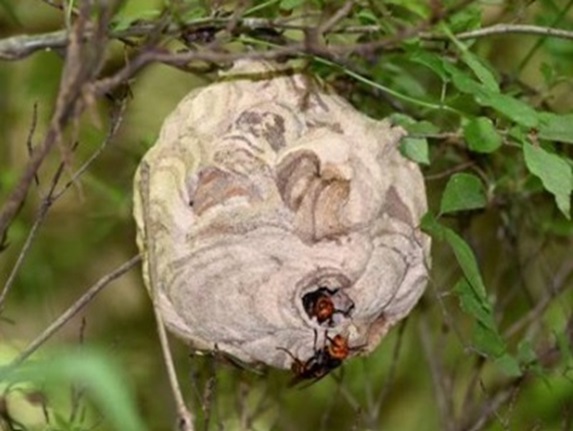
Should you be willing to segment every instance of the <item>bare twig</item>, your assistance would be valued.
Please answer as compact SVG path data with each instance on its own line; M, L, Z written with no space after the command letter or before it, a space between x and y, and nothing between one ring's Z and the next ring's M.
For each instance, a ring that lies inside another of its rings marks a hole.
M506 338L510 338L533 321L538 320L539 316L549 307L558 296L564 292L569 285L567 282L573 273L573 262L569 261L565 261L562 267L555 275L552 281L552 289L548 292L546 294L542 300L538 301L534 308L518 320L515 321L508 330L505 331L504 336Z
M74 173L69 181L57 192L56 189L64 169L64 162L60 163L59 167L53 177L49 191L43 199L31 229L4 286L0 296L0 308L2 307L6 297L12 286L30 248L33 240L36 236L39 228L44 221L50 208L69 188L74 183L78 180L81 176L91 165L103 151L116 134L122 121L126 104L125 100L120 103L119 107L112 112L111 117L110 127L108 132L102 143L98 148L82 166Z
M75 421L79 413L81 405L81 402L87 391L85 385L78 383L72 383L70 390L70 412L68 421L72 423ZM83 346L85 339L86 318L83 316L79 332L79 342L80 346Z
M63 172L64 164L62 162L56 171L52 180L50 188L46 197L43 199L33 224L15 263L6 281L0 296L0 308L2 307L7 295L11 289L18 273L31 246L33 240L36 236L41 225L44 221L47 215L49 209L53 203L53 199L52 197L56 186Z
M437 173L424 176L425 181L429 181L438 180L444 178L449 178L453 174L458 172L463 171L475 165L477 163L474 161L467 161L453 167Z
M116 135L122 122L126 106L126 99L123 99L116 108L115 107L111 115L111 123L107 134L101 144L84 163L71 177L62 187L62 188L54 193L53 199L54 201L59 198L88 170L91 165L102 153L110 142Z
M35 35L21 35L0 39L0 60L18 60L23 59L38 51L54 50L66 48L68 44L68 32L64 30ZM497 24L492 26L470 31L457 33L455 37L460 40L475 39L494 36L514 34L524 34L573 40L573 31L551 27L517 24ZM287 23L282 20L259 18L246 17L238 19L235 30L250 31L261 29L298 30L302 32L317 31L314 26ZM337 13L324 23L324 34L333 33L361 34L378 33L383 29L377 25L355 26L340 26L332 28L341 18ZM120 31L109 31L109 37L116 39L145 36L158 26L153 22L137 22L128 28ZM187 32L202 26L212 26L216 29L223 29L230 24L230 18L199 18L183 25ZM406 37L418 36L425 40L448 40L447 36L439 33L414 31L411 35L409 32ZM344 51L348 53L364 51L366 44L354 44L345 46L331 46L338 51ZM163 34L170 35L179 33L183 26L179 24L164 27ZM83 38L89 38L92 32L89 28L82 34ZM379 44L383 41L374 41ZM345 11L342 7L339 11Z
M205 431L209 431L209 426L212 416L213 401L216 393L217 379L217 375L215 371L215 361L211 359L211 371L210 375L205 383L201 400L201 406L204 416Z
M30 157L33 152L33 137L36 130L37 122L37 103L34 103L33 107L32 120L27 139L26 144L28 151ZM34 178L36 185L39 185L39 179L36 173Z
M523 69L529 62L533 57L535 53L543 44L549 35L547 34L539 38L535 43L528 51L521 61L519 63L516 70L521 72ZM549 25L550 28L555 28L562 24L564 18L567 17L570 10L573 6L573 0L569 0L569 1L561 10L552 20Z
M177 426L179 431L194 431L193 418L191 412L187 409L180 387L177 377L166 331L165 326L158 307L154 303L154 312L157 324L158 333L167 370L172 391L175 399L178 417L178 421Z
M0 237L4 237L11 222L23 204L31 184L44 159L56 144L60 144L64 161L68 152L64 148L62 142L62 131L69 121L78 116L84 107L85 85L96 77L102 65L106 43L101 42L103 28L107 25L103 16L99 16L100 20L90 44L82 40L84 29L91 21L91 2L87 1L82 4L82 12L74 24L74 30L70 33L69 44L54 112L47 132L41 145L35 148L24 170L17 183L0 210Z
M159 279L157 275L155 251L154 243L150 239L150 231L149 208L150 204L148 200L150 195L150 175L149 166L145 162L141 168L141 192L145 231L148 265L149 288L150 288L157 328L165 364L172 392L175 400L178 418L178 430L183 431L194 431L193 414L187 409L177 376L166 330L157 299L158 290L162 288L159 283Z
M481 405L473 409L465 407L463 411L465 412L463 423L458 429L462 431L477 431L483 429L495 418L501 419L498 412L501 407L509 401L515 401L516 396L518 391L522 389L525 384L531 383L536 375L535 371L527 368L522 375L518 377L507 379L499 384L494 389L490 391L491 393ZM567 354L559 350L559 346L556 341L555 343L546 344L542 349L538 349L537 356L539 364L546 367L553 367L559 362L558 358ZM573 340L573 317L568 320L566 331L569 341ZM482 382L482 389L486 392Z
M459 429L462 431L477 431L481 430L491 421L492 417L496 415L501 406L502 406L509 400L513 398L520 387L522 382L521 377L513 381L506 389L497 392L492 399L488 398L484 403L479 411L478 415L474 422Z
M372 424L373 426L377 422L382 406L396 379L396 371L399 364L399 358L404 337L405 328L408 323L409 319L407 319L400 323L398 330L399 331L397 336L396 343L393 350L392 359L385 383L382 387L375 402L375 411L370 414L373 416Z
M59 329L80 311L100 292L107 286L132 268L141 261L141 256L137 255L126 262L110 273L103 277L86 291L78 300L63 313L45 330L33 341L11 362L10 366L15 366L22 363Z
M516 24L497 24L492 26L470 31L458 33L454 36L460 40L464 40L495 36L513 34L525 34L573 40L573 31L562 29L532 25ZM429 34L425 34L421 36L425 39L444 39L444 36L433 35Z
M320 25L317 30L317 34L323 35L329 32L342 20L351 12L353 7L356 2L355 0L347 0L342 7L339 8L335 13L322 23Z
M477 355L472 359L475 363L472 372L472 376L470 377L465 389L465 394L462 401L460 411L463 412L471 412L473 406L477 403L476 396L477 392L478 394L477 388L481 383L481 378L484 367L486 363L486 359L482 356ZM463 417L456 420L459 422L465 423Z
M18 60L23 59L38 51L45 50L51 50L65 48L68 43L68 31L56 31L53 32L35 35L20 35L10 37L0 40L0 60Z
M59 10L64 11L65 9L63 4L61 3L57 3L53 0L40 0L44 3Z
M432 343L432 337L424 315L420 320L419 327L421 343L424 349L427 362L431 372L436 400L440 414L442 429L447 430L453 430L454 422L454 418L452 408L452 394L447 385L448 380L443 371L443 365L440 361L440 355L435 352Z

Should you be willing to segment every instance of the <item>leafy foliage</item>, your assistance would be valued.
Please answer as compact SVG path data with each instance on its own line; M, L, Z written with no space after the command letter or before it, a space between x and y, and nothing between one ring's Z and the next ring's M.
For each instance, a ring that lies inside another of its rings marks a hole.
M96 60L99 43L106 59L95 80L80 87L88 116L71 116L58 144L31 179L30 191L0 244L0 277L5 284L21 255L25 256L2 310L0 327L7 336L0 346L27 343L31 333L40 332L71 299L111 261L123 260L135 252L129 205L132 175L141 156L155 139L162 119L191 88L216 78L212 71L227 66L236 56L264 54L272 58L296 60L364 112L376 118L388 118L408 131L400 146L403 155L422 166L427 182L430 207L421 227L434 238L433 270L427 295L407 323L391 330L379 349L367 358L347 361L341 373L300 392L285 390L285 373L267 371L262 375L225 366L217 355L191 358L183 345L177 349L184 390L196 414L198 429L557 429L571 422L573 348L573 268L571 262L573 225L571 221L573 102L570 96L573 83L573 1L561 0L479 2L406 0L366 1L276 0L237 2L126 0L109 9L108 38L96 39L84 61ZM62 355L49 362L31 362L0 376L5 386L25 380L39 391L81 383L95 408L107 419L96 429L143 429L124 379L108 356L118 355L129 377L137 383L137 398L148 429L165 429L173 423L173 411L156 343L151 311L139 277L125 278L125 283L87 311L87 334L76 320L67 325L80 333L84 343L107 346L108 354ZM0 135L6 144L0 162L0 204L18 185L29 158L25 143L37 149L50 126L62 71L61 47L40 44L27 45L20 63L0 63ZM67 1L60 10L41 0L0 1L0 12L6 14L6 35L41 34L45 28L71 28L87 2ZM69 421L66 409L56 402L47 429L88 429L88 424ZM93 155L97 156L80 182L67 184L65 197L56 201L48 192L54 180L60 188ZM25 240L45 204L51 211L26 252ZM119 135L111 133L116 107L127 104ZM23 422L8 406L0 421ZM538 25L536 32L524 35L514 24ZM550 29L568 30L569 38L555 38ZM101 94L89 93L98 85L109 85ZM38 103L37 119L30 119L34 103ZM98 153L109 134L112 143ZM105 20L105 12L90 14ZM69 334L63 343L76 343Z
M104 354L94 351L84 352L64 352L56 354L50 360L31 361L21 366L15 368L7 366L0 370L0 380L10 388L17 384L25 383L30 386L25 390L31 392L31 388L42 389L47 392L49 386L69 386L73 384L80 385L84 391L97 402L103 413L114 426L118 429L138 431L144 431L146 427L141 420L132 403L132 399L117 364L110 358ZM64 418L61 413L55 412L53 417L48 419L54 420L58 426L67 429L83 429L79 425Z

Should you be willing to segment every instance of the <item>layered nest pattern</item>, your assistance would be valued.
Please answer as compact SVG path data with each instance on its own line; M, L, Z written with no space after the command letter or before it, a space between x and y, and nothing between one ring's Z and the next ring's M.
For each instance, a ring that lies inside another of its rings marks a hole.
M165 121L158 140L142 160L135 181L135 214L138 230L138 244L143 253L145 281L168 328L191 343L195 349L218 350L246 362L289 368L295 358L311 358L318 346L336 338L348 341L350 355L372 351L393 324L408 314L422 294L427 281L430 239L419 230L419 220L426 211L426 194L419 166L403 157L397 149L404 129L367 117L314 79L281 64L245 60L239 62L216 83L189 93Z

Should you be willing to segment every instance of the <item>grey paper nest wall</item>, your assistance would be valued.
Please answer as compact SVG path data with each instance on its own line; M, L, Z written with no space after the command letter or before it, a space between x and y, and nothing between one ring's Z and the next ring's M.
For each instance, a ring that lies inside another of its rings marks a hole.
M314 356L314 337L343 335L351 346L361 346L364 353L373 350L390 327L410 312L426 286L430 240L417 227L426 209L426 194L419 166L399 155L398 144L405 131L384 121L372 120L310 78L278 65L264 62L240 61L219 82L190 93L165 121L158 140L144 157L135 180L135 214L138 230L138 244L144 255L144 279L169 329L190 342L195 349L220 350L247 362L260 362L285 369L294 361L283 348L302 359ZM318 311L320 297L327 297L333 309L323 317Z

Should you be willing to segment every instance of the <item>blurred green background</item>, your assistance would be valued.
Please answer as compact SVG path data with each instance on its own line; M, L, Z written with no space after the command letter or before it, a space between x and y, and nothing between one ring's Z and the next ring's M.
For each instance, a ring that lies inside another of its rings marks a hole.
M448 246L434 241L432 278L425 296L408 320L394 328L372 356L349 360L338 372L305 389L288 388L289 373L267 369L261 373L237 368L219 358L193 356L178 339L172 342L184 392L198 418L198 429L371 430L573 430L573 391L570 342L573 299L570 273L573 269L572 224L557 211L552 198L526 170L510 142L495 154L470 154L457 138L463 120L423 109L377 92L329 67L315 63L314 70L351 100L358 108L380 119L403 107L402 113L438 126L436 137L428 137L431 164L422 166L427 179L430 207L438 213L441 194L452 172L469 160L471 171L486 179L487 208L448 217L444 222L464 237L477 256L497 321L513 353L529 366L522 377L511 376L501 363L479 356L472 347L473 318L462 310L453 288L461 273ZM0 314L0 363L7 363L97 280L137 253L131 214L132 180L138 161L156 139L163 119L192 88L208 83L216 76L191 74L165 65L153 64L137 74L130 83L131 95L119 132L80 180L52 207L33 242ZM110 285L33 356L39 361L68 352L85 352L89 361L78 357L41 366L52 378L44 382L36 374L25 374L17 391L7 378L0 388L0 425L7 430L19 421L25 429L58 430L123 429L111 420L110 399L98 399L97 382L120 381L120 386L103 386L126 395L149 431L173 429L175 412L159 347L151 306L137 267ZM0 203L14 187L28 159L27 141L40 144L53 111L63 63L62 52L38 52L23 60L0 63ZM492 66L508 94L548 111L563 114L572 112L573 41L548 39L522 64L540 36L514 34L481 39L470 48ZM572 1L473 1L470 17L479 16L477 26L511 22L548 25L561 15L560 28L573 28ZM389 52L384 59L360 59L361 64L377 82L410 97L439 98L441 87L435 75L408 62L405 53ZM57 148L45 161L20 213L10 227L7 249L0 254L0 279L3 286L17 259L62 156ZM65 29L65 14L40 0L1 0L0 5L0 38ZM93 105L66 133L66 142L80 142L70 162L73 172L99 147L106 136L112 102L104 98ZM117 15L118 21L152 17L164 7L165 1L129 0ZM413 23L427 12L427 2L396 0L379 4ZM448 100L469 114L495 115L468 101L469 95L453 93ZM104 75L117 69L126 55L120 43L111 43ZM234 2L194 2L201 11L233 9ZM57 371L75 365L93 366L93 378ZM282 2L273 2L260 16L279 16L291 7ZM557 344L562 346L555 358L535 356ZM570 163L571 149L558 143L554 149ZM318 10L328 10L328 2L309 2ZM493 409L493 419L479 424L486 410ZM374 9L377 2L363 2L363 10ZM118 421L129 420L129 413L120 412ZM535 313L536 307L545 300L547 307Z

